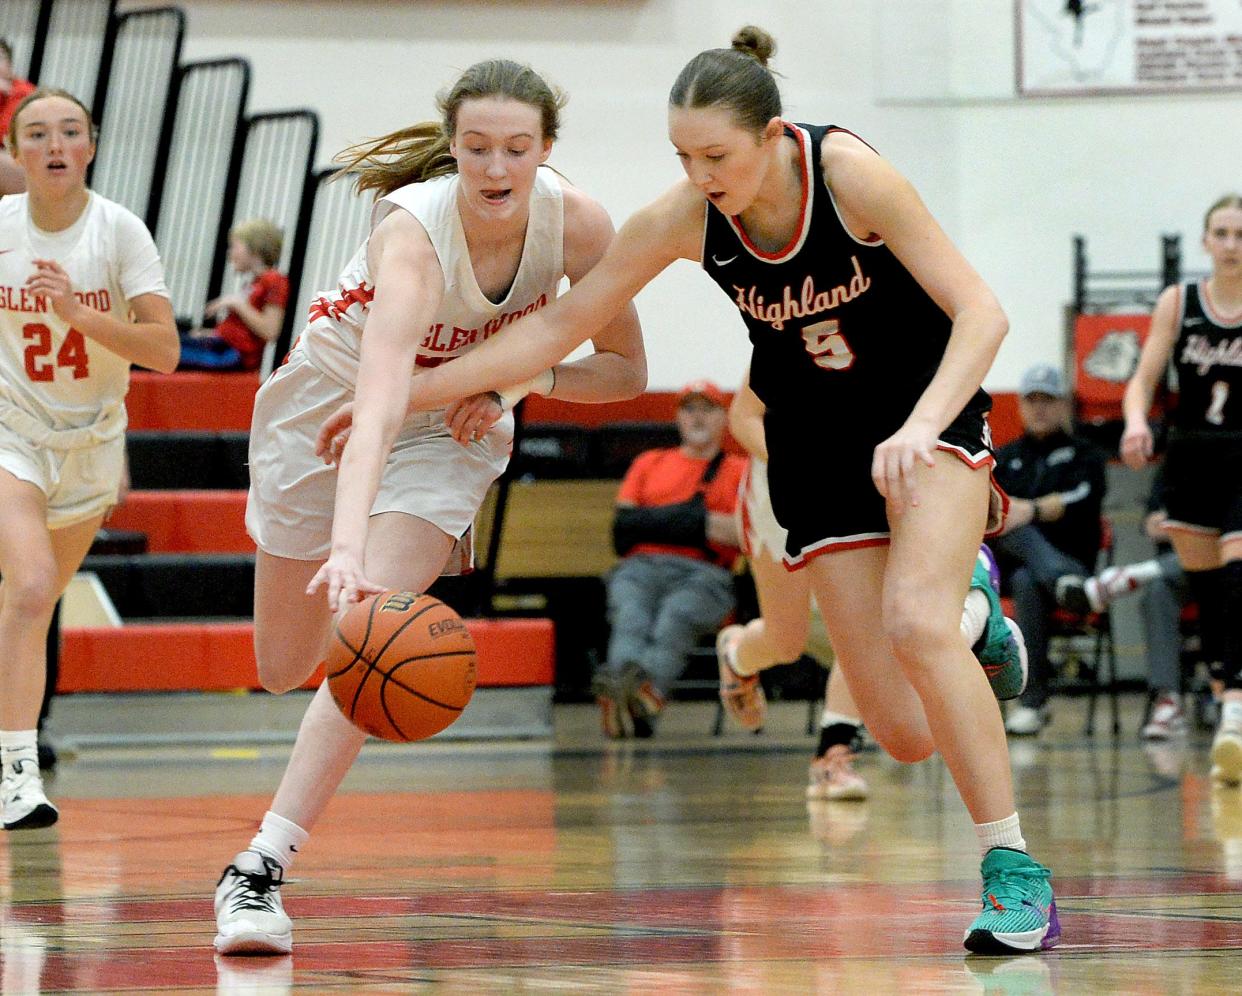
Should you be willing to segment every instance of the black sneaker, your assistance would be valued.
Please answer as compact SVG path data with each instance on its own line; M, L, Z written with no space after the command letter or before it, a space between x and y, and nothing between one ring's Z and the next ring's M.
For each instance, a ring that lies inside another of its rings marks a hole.
M1055 586L1055 597L1057 604L1071 612L1080 615L1087 615L1097 610L1091 604L1087 590L1087 579L1076 575L1066 575L1057 579Z
M37 745L37 750L38 766L40 770L46 772L53 771L56 767L59 759L57 751L50 743L40 740Z

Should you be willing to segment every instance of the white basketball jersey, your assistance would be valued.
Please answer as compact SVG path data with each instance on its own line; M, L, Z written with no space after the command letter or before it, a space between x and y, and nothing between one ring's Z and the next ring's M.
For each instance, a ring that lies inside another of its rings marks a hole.
M53 259L67 272L76 295L85 305L122 321L130 320L130 300L144 294L168 295L158 254L144 223L125 208L92 192L85 211L69 229L51 234L37 229L29 218L27 194L0 197L0 409L16 416L4 422L57 431L108 423L106 437L124 431L123 404L128 385L130 362L77 331L56 315L48 300L25 289L26 280L36 271L34 259Z
M541 166L532 189L524 249L513 283L502 301L492 302L482 292L475 277L457 207L458 175L454 174L400 187L377 202L372 213L371 230L394 210L403 209L415 217L425 230L437 254L444 277L444 295L433 323L425 332L417 348L416 367L431 367L460 356L510 323L554 300L564 269L563 252L564 218L562 190L556 173ZM296 344L316 367L346 387L353 387L357 379L361 336L375 288L367 262L368 242L364 242L339 277L337 288L317 295L310 306L309 323Z

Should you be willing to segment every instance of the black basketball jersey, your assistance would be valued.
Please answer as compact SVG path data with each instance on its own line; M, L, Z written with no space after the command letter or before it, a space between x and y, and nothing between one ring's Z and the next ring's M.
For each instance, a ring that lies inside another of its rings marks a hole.
M749 239L739 220L707 207L702 266L739 308L753 344L750 384L771 414L799 419L849 419L835 423L878 443L900 427L935 374L947 343L952 322L880 239L864 242L844 227L823 177L820 145L826 134L839 128L786 123L786 129L801 149L803 202L799 225L788 245L775 252L764 252ZM966 411L987 412L992 400L980 389L967 405Z
M1181 313L1173 359L1178 381L1178 400L1171 419L1171 427L1181 435L1242 435L1242 318L1229 323L1213 309L1202 282L1189 282L1181 286Z

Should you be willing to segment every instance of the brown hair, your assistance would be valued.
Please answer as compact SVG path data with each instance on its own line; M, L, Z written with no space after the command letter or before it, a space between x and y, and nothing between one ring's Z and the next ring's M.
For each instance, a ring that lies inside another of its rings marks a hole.
M241 221L233 225L229 232L229 238L239 241L268 267L274 267L279 260L283 243L283 234L281 229L268 219L256 218Z
M455 131L459 109L466 100L494 97L508 98L536 108L541 112L542 139L555 141L559 132L560 112L567 100L563 92L551 86L530 67L510 60L490 60L475 64L465 71L453 86L438 94L436 104L441 116L441 122L423 122L347 148L334 158L344 165L340 175L355 175L357 191L376 190L381 197L403 185L457 172L457 163L449 151L450 140Z
M693 58L682 70L670 91L669 105L681 108L725 107L731 111L739 125L759 133L770 120L781 115L781 99L774 75L767 65L776 48L773 38L765 30L748 24L734 34L731 48L706 50Z
M24 109L30 104L38 100L51 97L65 98L75 104L83 111L92 143L96 143L98 136L98 129L93 120L90 110L73 94L63 89L51 87L39 87L25 97L18 105L10 119L6 142L11 153L16 154L18 126L19 119Z
M1213 203L1204 216L1204 233L1208 231L1211 216L1218 210L1222 208L1242 208L1242 195L1235 193L1231 193L1223 196Z

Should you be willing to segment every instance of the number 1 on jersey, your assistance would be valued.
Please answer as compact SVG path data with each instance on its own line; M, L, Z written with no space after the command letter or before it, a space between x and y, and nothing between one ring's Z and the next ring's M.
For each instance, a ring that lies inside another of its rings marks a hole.
M23 326L23 337L32 341L25 347L24 356L26 373L32 382L49 382L54 380L56 367L72 369L74 381L89 377L89 357L82 334L74 328L69 329L61 346L57 351L54 362L45 362L52 350L52 334L50 328L40 323L30 323Z
M1221 425L1224 421L1224 408L1228 398L1230 385L1227 381L1218 380L1213 383L1211 390L1211 402L1205 415L1206 421L1214 425Z

